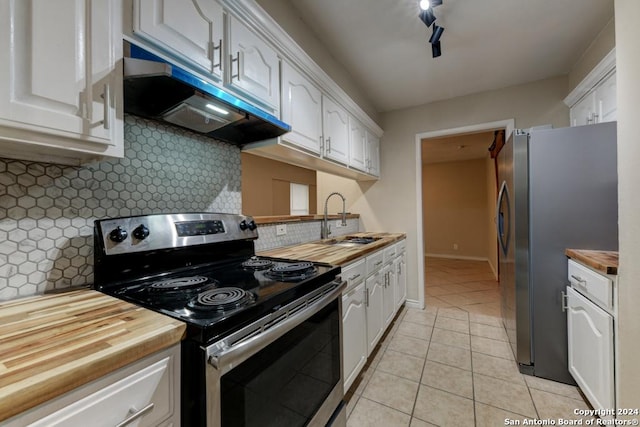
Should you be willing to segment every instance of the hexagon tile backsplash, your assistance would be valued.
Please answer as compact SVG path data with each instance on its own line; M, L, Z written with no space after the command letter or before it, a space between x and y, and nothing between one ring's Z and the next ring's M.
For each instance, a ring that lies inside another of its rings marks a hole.
M0 158L0 301L42 293L46 291L91 283L93 279L93 221L98 218L167 212L194 212L199 211L241 213L241 187L240 148L180 129L132 116L125 116L125 158L98 162L80 167L73 167L4 159Z

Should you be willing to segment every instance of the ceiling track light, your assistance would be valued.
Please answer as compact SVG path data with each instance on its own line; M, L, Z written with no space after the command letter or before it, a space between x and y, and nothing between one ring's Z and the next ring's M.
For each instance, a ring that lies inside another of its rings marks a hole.
M429 39L432 49L432 58L440 57L442 53L440 40L445 28L434 24L436 17L433 11L434 7L442 5L443 0L420 0L419 2L420 10L419 17L427 27L431 27L433 24L433 32Z

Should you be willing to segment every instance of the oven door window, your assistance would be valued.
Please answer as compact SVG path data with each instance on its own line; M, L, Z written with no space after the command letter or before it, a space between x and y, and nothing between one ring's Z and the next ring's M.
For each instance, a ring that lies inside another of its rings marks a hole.
M337 299L306 321L302 323L252 357L221 377L221 404L222 426L228 427L245 426L268 426L305 426L316 413L331 392L341 380L340 319Z

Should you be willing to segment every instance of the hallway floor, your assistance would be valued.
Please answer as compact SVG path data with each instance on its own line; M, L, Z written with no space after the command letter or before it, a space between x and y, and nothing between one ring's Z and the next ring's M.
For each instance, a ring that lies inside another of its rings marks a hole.
M487 262L432 258L426 258L425 276L426 308L422 310L404 308L397 316L358 378L346 395L348 419L348 427L453 426L504 426L506 420L541 419L577 419L574 409L589 409L576 387L520 374L517 368L500 319L500 300L499 289Z

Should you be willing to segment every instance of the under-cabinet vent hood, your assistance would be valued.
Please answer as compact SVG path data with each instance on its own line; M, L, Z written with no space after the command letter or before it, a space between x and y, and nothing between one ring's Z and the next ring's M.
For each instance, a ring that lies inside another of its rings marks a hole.
M135 45L129 44L129 56L124 58L124 112L144 117L168 122L206 135L215 139L239 145L274 138L290 131L291 127L274 116L222 90L201 78L178 67Z

